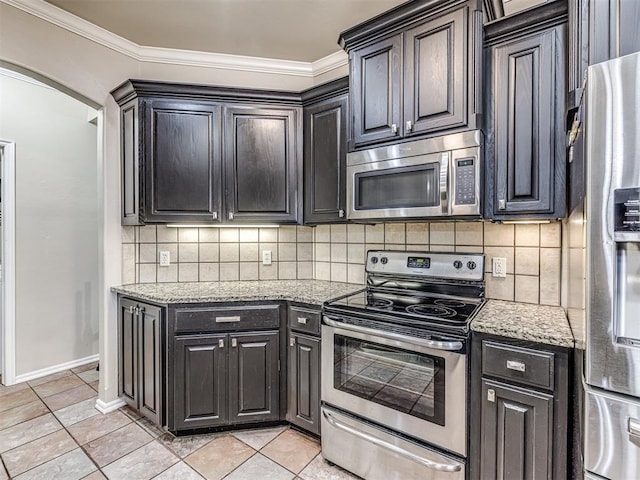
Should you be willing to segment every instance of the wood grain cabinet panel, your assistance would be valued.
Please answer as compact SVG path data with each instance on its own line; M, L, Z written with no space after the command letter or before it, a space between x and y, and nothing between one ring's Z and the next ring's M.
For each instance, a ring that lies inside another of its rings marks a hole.
M289 337L288 384L288 405L287 420L293 424L318 435L320 434L320 339L301 334L290 332Z

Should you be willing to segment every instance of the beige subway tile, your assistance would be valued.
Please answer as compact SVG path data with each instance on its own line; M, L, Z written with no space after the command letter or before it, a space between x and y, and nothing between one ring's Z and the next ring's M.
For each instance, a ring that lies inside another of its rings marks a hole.
M315 261L329 262L331 255L331 243L315 243Z
M239 268L239 279L247 281L252 280L259 280L259 262L241 262Z
M331 232L330 225L320 225L315 228L315 242L324 242L329 243L331 240Z
M219 262L219 243L199 243L199 262Z
M331 262L331 276L329 280L337 282L347 282L347 263L335 263Z
M366 243L384 244L385 241L384 236L384 224L377 224L373 225L365 225L365 237Z
M405 244L406 240L406 231L404 223L387 223L384 228L385 244Z
M331 254L330 258L332 263L334 262L347 263L347 254L346 243L331 243Z
M455 252L462 253L483 253L484 249L483 246L479 245L456 245L455 248Z
M154 283L157 281L156 272L156 263L152 264L139 264L139 283Z
M240 262L231 262L227 263L219 263L219 273L220 281L235 281L239 280L239 274Z
M452 245L437 245L431 244L430 247L430 251L437 252L454 252L455 250L455 245L451 244Z
M221 243L219 249L220 247L220 262L235 262L239 261L239 243Z
M499 224L488 222L484 222L484 246L514 246L514 225L510 224Z
M540 248L540 303L546 305L560 305L561 279L561 248ZM582 308L584 305L584 290L580 289L578 296L582 301ZM568 256L571 257L571 251ZM575 301L575 298L571 300Z
M515 225L515 245L521 247L538 247L540 244L540 225L536 224L523 224L519 225Z
M485 272L491 272L492 268L492 257L506 258L507 266L507 274L514 274L515 270L515 251L514 247L494 247L484 246L485 260Z
M271 251L272 261L272 262L276 262L279 260L278 253L278 244L276 243L260 243L259 246L259 261L261 261L263 252L266 250Z
M406 247L406 251L426 252L430 250L428 244L407 244Z
M309 279L313 279L313 262L309 261L300 262L300 260L297 264L297 279L305 280Z
M126 243L135 243L136 241L136 227L134 226L122 226L121 235L121 243L125 244Z
M259 243L259 228L239 228L239 241L249 243Z
M199 235L198 228L178 228L178 243L195 243L199 241Z
M483 245L483 224L480 222L459 222L455 224L455 245L474 245L479 246Z
M178 243L178 228L170 227L163 225L157 225L157 243Z
M494 278L489 274L485 274L486 293L486 297L490 299L494 299L510 301L514 301L514 285L515 279L514 275L509 275L505 278Z
M347 280L349 283L364 284L365 282L365 272L364 265L356 264L347 264Z
M306 261L313 261L313 243L297 243L297 262Z
M331 243L347 243L347 229L346 224L331 224L330 227Z
M219 231L219 238L221 243L235 243L239 242L239 228L220 228Z
M278 230L278 242L297 242L297 233L296 226L281 226Z
M367 252L374 250L384 250L385 248L384 244L377 244L373 243L371 244L366 244L365 247L365 254L366 256Z
M429 223L406 223L406 244L429 245Z
M178 263L198 263L198 249L199 245L196 243L179 243L178 246Z
M455 241L455 224L452 222L434 222L429 224L429 229L430 245L454 245Z
M278 279L278 262L274 262L270 265L264 265L259 261L259 276L260 280L274 280Z
M199 279L199 270L198 263L178 263L178 282L197 282Z
M167 266L158 266L157 273L157 281L161 283L169 283L178 281L178 264L177 263Z
M138 243L156 243L157 240L156 235L156 225L148 225L139 227L138 228Z
M331 281L331 262L315 262L315 278L318 280L322 280Z
M313 242L314 232L314 228L306 226L297 226L297 242Z
M297 262L285 261L280 261L278 266L279 270L279 274L278 278L283 280L296 279L297 277Z
M348 244L347 249L347 259L348 263L353 264L364 264L366 260L366 254L365 249L363 244Z
M259 244L257 243L240 243L239 248L240 262L260 262Z
M136 244L122 244L122 284L128 284L135 283L136 277L135 273L136 271L136 263L135 258Z
M278 228L259 228L259 243L274 243L278 241Z
M538 276L540 273L540 263L539 248L535 247L515 247L515 275L534 275Z
M139 244L139 263L156 263L157 259L156 244Z
M219 228L199 228L199 241L205 243L215 243L219 242Z
M401 251L405 251L406 249L406 245L404 244L385 244L385 250Z
M201 282L214 282L219 281L219 263L199 263L199 278Z
M539 276L517 275L515 277L515 293L514 298L516 302L532 303L537 304L539 300Z
M544 224L540 226L540 247L561 248L561 222L552 222L554 223Z
M348 224L347 227L347 239L348 243L360 243L364 244L365 240L365 226L361 224Z
M278 260L282 262L287 261L296 261L297 257L297 243L279 243Z

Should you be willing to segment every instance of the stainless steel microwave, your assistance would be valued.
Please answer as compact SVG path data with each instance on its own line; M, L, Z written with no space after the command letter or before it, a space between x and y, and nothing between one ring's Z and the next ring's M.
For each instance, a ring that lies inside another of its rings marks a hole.
M349 153L347 157L347 218L356 221L376 221L444 217L481 218L482 164L483 138L481 131L476 130Z

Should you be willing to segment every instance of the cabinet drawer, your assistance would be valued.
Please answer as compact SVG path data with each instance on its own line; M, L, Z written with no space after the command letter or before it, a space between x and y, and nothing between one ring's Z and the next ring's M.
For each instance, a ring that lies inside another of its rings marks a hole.
M554 353L518 347L487 341L482 341L482 365L483 375L490 375L553 391L554 381Z
M247 306L238 306L207 308L191 308L177 309L175 315L175 333L196 332L207 332L262 329L270 329L279 328L280 320L280 305L249 305Z
M317 335L320 335L320 311L296 306L292 306L289 308L288 321L288 325L290 329Z

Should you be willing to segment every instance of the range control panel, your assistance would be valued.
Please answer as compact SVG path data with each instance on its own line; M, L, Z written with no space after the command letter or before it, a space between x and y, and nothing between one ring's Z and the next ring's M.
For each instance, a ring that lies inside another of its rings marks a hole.
M411 275L435 278L447 278L461 280L469 280L478 281L483 279L484 269L484 254L478 254L427 252L416 252L373 250L368 252L367 257L366 272L371 273L383 273L397 275Z
M476 203L476 176L475 174L476 170L474 165L475 159L474 157L469 157L467 158L455 159L456 165L455 190L455 203L458 205L472 205Z

